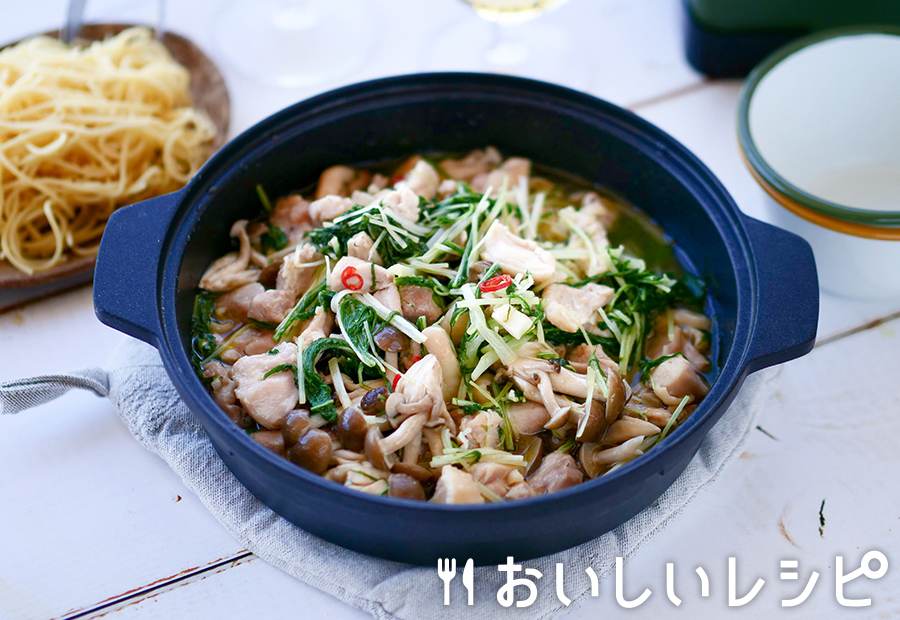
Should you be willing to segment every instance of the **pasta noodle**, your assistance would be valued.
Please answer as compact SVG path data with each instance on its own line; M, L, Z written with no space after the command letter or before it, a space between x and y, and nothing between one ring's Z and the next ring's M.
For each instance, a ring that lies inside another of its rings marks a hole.
M189 74L145 28L130 28L105 41L74 49L53 38L36 37L0 51L0 257L26 274L50 269L66 259L67 252L80 256L95 254L107 219L115 208L176 190L183 186L207 158L217 129L206 114L190 106Z

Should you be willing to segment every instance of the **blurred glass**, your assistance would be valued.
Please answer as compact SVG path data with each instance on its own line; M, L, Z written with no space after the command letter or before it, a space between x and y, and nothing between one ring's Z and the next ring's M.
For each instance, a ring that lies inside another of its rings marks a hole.
M576 88L585 86L588 76L589 59L578 55L577 46L565 29L539 18L545 13L565 3L569 0L460 0L473 8L479 19L466 19L442 32L434 41L428 57L428 69L504 73L559 83Z
M219 55L245 76L268 85L291 88L315 86L338 78L356 69L367 59L374 41L371 11L363 0L233 0L213 19L213 39Z

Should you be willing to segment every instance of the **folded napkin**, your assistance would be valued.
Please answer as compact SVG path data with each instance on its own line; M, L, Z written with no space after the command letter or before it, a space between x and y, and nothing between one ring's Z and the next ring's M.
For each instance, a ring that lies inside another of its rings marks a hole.
M365 556L323 541L282 519L248 492L223 464L202 428L178 396L155 349L130 338L117 347L109 361L109 370L93 368L74 372L18 380L0 384L0 413L16 413L56 398L71 388L85 389L110 398L128 428L142 444L165 460L217 519L236 539L264 560L299 579L381 619L512 618L550 620L568 609L555 595L555 566L562 562L566 576L566 594L574 605L590 594L590 582L584 571L590 566L600 580L615 570L616 557L628 559L679 515L710 484L736 454L769 395L777 391L778 369L771 369L751 375L720 422L712 430L682 475L655 503L623 525L597 539L565 551L522 563L523 567L539 569L544 578L537 580L538 596L529 607L503 607L496 596L508 577L492 565L475 569L474 606L468 606L459 576L451 584L451 606L443 606L443 586L435 567L415 567ZM526 597L524 588L517 588L518 601ZM458 558L458 576L465 558Z

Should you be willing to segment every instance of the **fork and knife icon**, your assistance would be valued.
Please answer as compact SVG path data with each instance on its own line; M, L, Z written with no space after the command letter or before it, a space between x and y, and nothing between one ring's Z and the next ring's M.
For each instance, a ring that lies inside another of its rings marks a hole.
M438 575L444 584L444 605L450 605L450 584L456 574L456 558L437 559ZM474 605L474 600L473 580L474 572L474 564L473 559L469 558L466 563L462 575L462 582L468 593L468 605Z

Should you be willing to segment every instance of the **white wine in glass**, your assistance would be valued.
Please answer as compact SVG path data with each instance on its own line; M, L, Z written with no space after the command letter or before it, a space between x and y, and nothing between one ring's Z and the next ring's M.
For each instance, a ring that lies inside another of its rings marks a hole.
M477 14L484 19L501 23L515 23L537 18L542 12L557 7L568 0L461 0L473 7Z
M472 8L480 19L469 18L445 30L434 40L430 54L426 56L429 70L504 73L559 83L576 88L584 87L587 81L589 63L587 59L577 54L572 36L562 28L538 18L548 11L557 8L569 0L461 0Z

